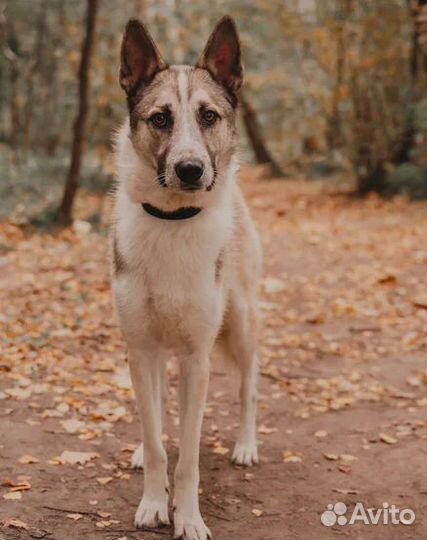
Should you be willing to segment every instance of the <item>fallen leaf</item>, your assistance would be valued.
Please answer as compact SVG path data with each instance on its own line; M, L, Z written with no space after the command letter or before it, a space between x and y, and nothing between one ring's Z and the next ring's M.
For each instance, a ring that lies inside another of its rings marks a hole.
M323 453L323 455L327 460L334 461L338 460L338 455L331 453Z
M286 451L283 453L284 457L283 462L297 463L302 461L302 458L300 454L294 452Z
M408 378L407 376L406 382L411 386L416 388L421 386L421 382L419 378L416 376L409 376Z
M67 451L67 450L62 452L60 456L53 459L62 464L71 464L73 465L78 464L85 464L98 457L100 455L94 452L89 452Z
M341 458L339 459L345 462L350 462L354 461L358 459L357 457L349 454L341 454L339 457Z
M301 462L302 460L302 458L300 456L292 455L290 456L288 456L282 461L287 462L294 462L292 463Z
M96 479L99 484L104 485L108 484L109 483L113 480L113 477L99 477Z
M256 517L260 517L263 513L263 511L259 509L255 508L254 507L251 511L253 515L258 516Z
M3 497L4 499L9 500L18 500L22 499L22 493L20 492L9 492L3 495Z
M65 420L60 422L62 426L67 433L74 434L80 432L86 427L85 423L77 419L74 418L72 419Z
M100 528L104 528L109 527L112 523L112 521L102 520L103 521L96 522L96 526Z
M15 518L8 518L0 522L1 523L3 527L11 527L25 529L27 530L29 528L27 524L19 519Z
M229 451L229 449L225 447L221 446L217 446L213 449L213 453L221 455L224 455L228 453Z
M20 463L23 464L35 464L39 463L39 459L30 455L25 455L18 459L19 464Z
M108 518L111 517L111 513L109 512L101 511L97 511L97 513L100 517L104 518Z
M359 493L357 490L353 489L346 489L336 488L332 488L332 491L341 494L345 494L355 495Z
M379 437L381 441L391 445L397 443L397 439L385 433L381 433L380 432Z
M67 514L66 517L75 521L77 521L83 518L83 515L78 513L69 513L71 514Z
M324 438L329 434L324 430L319 430L314 433L314 435L315 437L320 438Z
M282 280L275 278L272 277L268 277L264 279L263 283L264 289L266 293L273 294L281 292L285 290L286 290L286 286L284 282Z
M263 434L270 434L274 433L278 431L278 428L276 427L269 427L264 425L260 425L258 429L258 433Z
M394 274L388 273L389 274L385 274L378 279L377 282L380 284L394 284L397 282L397 278Z
M12 480L6 480L2 482L2 485L5 486L10 487L10 492L25 491L31 489L31 484L27 481L16 482Z
M30 388L22 389L24 388L11 388L3 390L5 393L14 399L19 400L24 400L28 399L31 395L32 393L32 389Z

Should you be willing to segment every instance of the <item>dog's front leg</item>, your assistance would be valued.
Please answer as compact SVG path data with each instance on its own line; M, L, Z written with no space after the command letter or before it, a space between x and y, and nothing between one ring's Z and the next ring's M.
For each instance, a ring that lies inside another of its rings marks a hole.
M179 402L180 416L180 447L179 458L175 473L174 522L174 538L182 538L186 540L205 540L211 537L210 531L206 526L200 514L198 497L199 479L199 451L203 414L205 406L209 379L209 360L207 355L194 356L190 355L180 360Z
M165 361L162 351L154 344L148 347L146 343L138 345L129 346L129 357L130 371L136 399L138 410L142 424L144 436L144 493L135 516L135 526L140 527L155 527L161 524L169 524L168 509L167 457L162 442L162 419L161 410L162 378L162 367L161 363Z

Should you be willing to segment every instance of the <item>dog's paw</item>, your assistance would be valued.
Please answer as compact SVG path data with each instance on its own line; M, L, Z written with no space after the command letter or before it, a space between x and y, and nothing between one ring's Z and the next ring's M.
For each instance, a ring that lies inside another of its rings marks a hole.
M135 527L138 528L145 528L143 527L154 528L163 525L168 525L170 522L168 512L168 497L166 496L160 500L148 499L144 497L141 500L135 515Z
M141 469L143 468L144 458L144 450L143 443L141 443L133 453L131 461L131 467L135 469Z
M182 515L179 511L175 510L174 515L174 539L187 540L207 540L212 539L211 532L205 524L199 512L190 517Z
M250 466L254 465L258 463L258 454L257 445L256 441L247 443L237 442L234 449L232 457L232 463L237 465Z

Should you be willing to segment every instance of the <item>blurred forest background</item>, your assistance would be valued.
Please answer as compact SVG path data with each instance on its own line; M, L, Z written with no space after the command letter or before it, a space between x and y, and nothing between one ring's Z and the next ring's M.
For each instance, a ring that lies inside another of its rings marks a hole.
M362 195L374 190L386 196L401 192L416 198L425 197L427 178L427 0L225 0L214 2L198 0L0 0L0 217L8 216L19 222L50 211L57 212L66 183L71 200L78 185L98 193L106 193L112 180L110 145L112 130L125 116L125 100L117 81L120 40L125 23L132 16L142 18L170 63L195 62L215 22L227 12L236 18L244 47L246 79L242 95L241 128L247 163L267 163L275 177L321 179L352 183L355 193ZM62 209L71 214L71 202L63 200Z

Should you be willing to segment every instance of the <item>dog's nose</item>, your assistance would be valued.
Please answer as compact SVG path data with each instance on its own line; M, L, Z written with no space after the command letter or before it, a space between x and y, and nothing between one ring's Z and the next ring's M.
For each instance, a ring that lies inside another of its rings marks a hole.
M186 161L181 161L175 165L175 170L178 177L183 183L192 186L197 186L198 182L201 177L203 173L204 169L203 163L199 160L191 160Z

